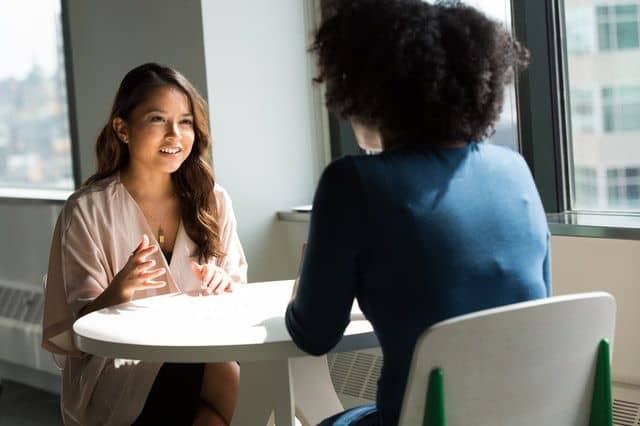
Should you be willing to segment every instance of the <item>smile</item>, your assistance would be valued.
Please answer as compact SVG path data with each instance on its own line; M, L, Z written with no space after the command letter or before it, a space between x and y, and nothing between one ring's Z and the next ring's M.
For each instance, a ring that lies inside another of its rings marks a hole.
M178 148L164 148L160 149L160 152L164 154L167 154L174 155L182 151L182 148L176 147Z

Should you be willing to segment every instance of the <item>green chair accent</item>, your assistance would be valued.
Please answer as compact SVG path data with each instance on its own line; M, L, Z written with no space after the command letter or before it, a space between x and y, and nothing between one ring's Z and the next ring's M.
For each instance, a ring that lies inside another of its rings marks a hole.
M600 343L598 351L598 356L595 375L593 395L592 399L589 426L613 426L611 376L610 345L608 339L603 339Z
M441 369L433 369L430 375L426 400L423 426L446 426L445 411L444 386L444 376Z

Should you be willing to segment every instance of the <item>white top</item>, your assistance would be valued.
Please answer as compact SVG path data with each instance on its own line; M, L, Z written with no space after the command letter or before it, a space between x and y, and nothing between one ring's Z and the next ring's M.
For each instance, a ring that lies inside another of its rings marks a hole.
M295 346L286 330L284 315L292 291L293 281L278 281L263 283L255 283L237 287L234 292L213 297L173 294L135 300L131 302L93 312L74 322L75 342L80 350L105 357L124 358L149 361L186 362L210 362L236 360L242 362L281 359L307 355ZM345 331L343 338L333 351L349 351L379 346L369 321L364 320L356 302L352 309L352 321Z

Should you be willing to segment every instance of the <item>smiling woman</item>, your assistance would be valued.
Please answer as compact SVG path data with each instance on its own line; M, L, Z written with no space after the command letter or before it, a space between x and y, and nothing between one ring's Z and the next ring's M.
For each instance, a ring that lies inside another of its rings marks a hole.
M171 68L149 62L132 70L122 80L109 117L96 142L98 170L68 201L62 211L55 229L50 256L43 328L43 345L46 349L66 356L63 374L63 417L66 424L189 424L197 421L201 424L220 425L229 424L233 413L239 382L239 368L236 363L186 364L152 364L141 362L124 365L117 360L91 356L78 351L71 339L71 326L77 318L93 311L143 297L174 292L213 294L232 291L235 284L246 282L246 260L236 232L236 223L229 196L214 180L210 162L210 139L205 102L185 77Z

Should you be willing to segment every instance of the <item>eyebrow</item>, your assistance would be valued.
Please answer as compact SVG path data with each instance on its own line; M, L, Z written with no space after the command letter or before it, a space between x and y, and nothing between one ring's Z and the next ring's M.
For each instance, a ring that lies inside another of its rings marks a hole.
M166 114L168 112L160 108L154 107L150 107L150 108L144 111L144 115L155 112ZM183 117L188 116L193 116L193 113L186 113L182 114Z

